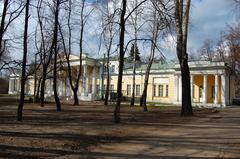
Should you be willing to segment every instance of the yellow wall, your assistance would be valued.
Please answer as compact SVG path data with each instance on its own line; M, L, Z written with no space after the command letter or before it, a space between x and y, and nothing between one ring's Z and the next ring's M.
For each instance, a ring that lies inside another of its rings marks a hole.
M156 75L152 74L149 77L148 89L147 94L147 101L151 101L165 103L173 103L175 100L175 96L177 92L175 92L175 78L173 74ZM200 101L200 89L201 85L203 88L203 75L194 75L194 85L193 102L199 103ZM212 99L212 86L214 90L215 82L215 76L213 75L208 75L207 84L207 103L213 103L214 101L214 96ZM123 75L122 84L122 91L124 96L127 96L127 89L127 85L131 85L131 93L127 97L131 97L132 91L132 75ZM136 75L135 85L140 85L140 94L141 96L143 90L144 84L144 80L145 76L144 74L142 75ZM117 89L117 85L118 77L117 75L112 75L111 77L110 84L114 86L114 91L118 90ZM88 67L88 71L87 73L89 78L88 81L88 87L90 90L90 85L92 85L92 68ZM219 75L218 100L219 105L221 102L221 78ZM230 89L231 90L230 94L233 98L234 94L234 78L231 78L231 82ZM157 78L163 78L168 79L166 83L154 83L154 79L156 79ZM161 85L159 84L163 85L163 97L159 97L158 94L158 85ZM34 86L34 82L33 80L29 80L29 91L33 94ZM63 78L63 95L66 95L66 83L68 79L64 80ZM46 91L47 91L52 87L50 82L48 79L46 82ZM82 80L80 80L79 87L79 93L82 92ZM100 86L101 84L101 79L100 81L98 77L97 80L96 84ZM156 85L156 96L154 96L154 85ZM166 85L168 85L168 96L166 96ZM96 76L99 76L99 71L96 71ZM106 80L104 80L104 84L106 85ZM60 81L59 84L61 83Z
M203 86L203 76L201 75L195 75L194 78L194 100L192 101L196 102L200 102L200 97L199 99L200 95L200 86Z
M214 101L214 96L212 90L212 89L216 89L214 88L215 82L215 76L213 75L208 75L207 84L207 103L213 103Z
M168 88L168 97L165 97L166 93L166 85L168 84L162 84L164 85L163 92L164 97L153 96L154 82L154 78L159 77L157 78L161 78L161 76L151 75L150 74L149 78L147 96L147 101L151 101L167 103L172 103L174 99L174 76L172 75L168 75L167 78L169 79ZM127 96L127 91L127 85L131 85L131 92L132 94L132 75L124 75L123 78L122 87L122 91L124 96ZM136 75L135 80L135 85L140 85L140 96L142 93L144 85L144 81L145 75ZM117 76L115 75L113 76L111 76L111 84L114 85L114 90L117 90ZM158 85L160 84L156 84L157 86L156 90L157 89L156 93L158 96ZM105 79L104 84L106 84L106 80ZM131 93L130 95L128 95L128 97L131 97ZM166 78L165 75L164 78ZM136 89L135 90L136 92Z

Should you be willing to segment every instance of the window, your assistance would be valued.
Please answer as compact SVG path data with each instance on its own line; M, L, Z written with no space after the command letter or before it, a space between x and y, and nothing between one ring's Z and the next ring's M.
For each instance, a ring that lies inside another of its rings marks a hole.
M136 85L136 96L140 96L140 85Z
M96 94L99 94L100 90L100 86L98 85L96 85Z
M89 93L92 93L92 84L90 84Z
M106 91L106 85L104 83L103 88L103 90Z
M104 73L108 72L107 71L107 67L105 65L104 67Z
M131 85L127 85L127 96L131 95Z
M156 85L154 85L153 92L153 96L156 96Z
M115 65L112 65L112 72L115 72Z
M159 97L163 97L163 85L159 85L158 88L158 95Z
M169 88L167 84L166 87L166 92L165 96L168 97L168 90Z
M110 92L114 92L114 85L112 83L110 86Z

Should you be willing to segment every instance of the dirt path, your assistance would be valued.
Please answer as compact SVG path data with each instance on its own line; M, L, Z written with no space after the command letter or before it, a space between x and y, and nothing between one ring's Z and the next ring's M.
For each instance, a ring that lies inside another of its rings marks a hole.
M191 117L179 117L180 108L174 107L166 107L150 108L148 113L143 113L140 107L136 107L132 108L124 106L121 111L122 121L120 124L114 124L112 115L113 107L111 106L106 107L101 105L101 103L83 103L79 106L63 105L63 112L56 112L54 104L50 104L42 108L37 105L27 104L24 109L23 122L16 122L16 116L17 104L14 99L4 98L0 98L0 158L59 158L64 159L83 158L87 158L91 159L98 158L116 159L121 158L134 159L153 159L157 158L170 159L184 159L189 158L193 159L212 158L240 158L240 107L234 107L225 109L220 112L213 112L209 109L199 110L194 110L195 116Z

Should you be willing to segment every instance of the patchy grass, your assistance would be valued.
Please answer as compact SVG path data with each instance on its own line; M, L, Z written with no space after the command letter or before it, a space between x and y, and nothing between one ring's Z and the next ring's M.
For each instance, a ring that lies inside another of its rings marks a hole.
M153 159L157 158L172 159L177 159L230 158L240 158L240 108L233 107L216 111L213 109L194 109L194 116L190 117L180 117L180 107L149 107L149 112L142 112L142 107L130 107L126 105L121 107L121 124L113 124L113 114L114 106L103 106L101 102L81 102L81 106L75 106L64 104L62 112L56 112L55 104L48 104L44 107L34 104L27 103L24 108L23 118L23 122L16 122L17 101L13 97L0 97L0 157L5 158L77 158L88 158L92 159L97 158L124 158Z

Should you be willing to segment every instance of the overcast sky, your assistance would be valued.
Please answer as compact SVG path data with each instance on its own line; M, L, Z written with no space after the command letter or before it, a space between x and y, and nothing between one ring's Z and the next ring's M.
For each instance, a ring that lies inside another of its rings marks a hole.
M216 40L220 37L220 32L226 30L226 24L232 24L238 18L234 15L237 11L235 10L231 0L192 0L191 16L190 21L189 35L188 46L189 50L193 50L195 52L202 44L205 39ZM93 25L96 24L96 20L93 20L92 24L88 25L91 27L89 31L86 31L86 38L85 43L87 44L88 52L96 55L98 47L98 39L96 39L96 36L93 31L99 27ZM174 39L170 38L173 36L169 36L169 42L165 46L164 52L165 56L169 59L176 57L175 48L174 43L175 43ZM18 51L18 54L12 54L16 57L21 57L21 53L20 55ZM95 0L88 0L88 2L92 2Z

